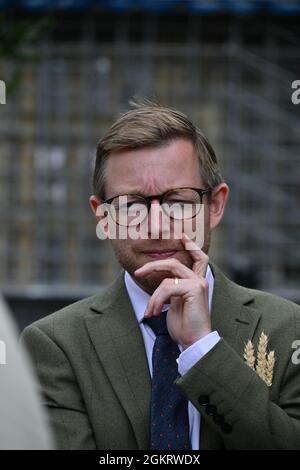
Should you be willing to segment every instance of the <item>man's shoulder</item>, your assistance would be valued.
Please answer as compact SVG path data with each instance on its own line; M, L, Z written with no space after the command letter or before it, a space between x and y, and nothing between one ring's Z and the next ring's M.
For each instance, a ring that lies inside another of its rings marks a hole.
M270 321L278 322L287 321L297 321L300 329L300 306L293 301L263 290L247 288L236 283L223 274L219 269L214 266L219 276L221 276L222 288L226 291L226 295L232 296L242 301L246 305L253 309L257 310L261 314L262 318L266 318Z
M118 288L122 279L122 273L121 273L112 281L112 283L105 287L98 293L82 299L68 305L63 308L40 319L34 322L25 328L25 332L29 330L38 328L51 336L55 333L62 332L73 331L80 327L86 318L91 315L101 314L101 312L111 300L113 296L117 295Z
M249 293L253 296L253 306L269 316L276 318L285 316L286 318L297 317L300 321L300 306L294 302L288 299L279 296L269 292L263 290L253 289L247 289Z
M103 295L101 293L79 300L32 323L24 329L23 334L27 335L30 331L38 329L52 337L55 332L70 331L78 327L91 312L92 305L97 301L99 304Z
M276 331L279 338L285 335L291 334L293 337L297 337L300 333L300 306L294 302L274 294L262 290L245 288L239 285L239 289L247 291L248 295L252 297L252 302L249 302L250 312L254 310L260 314L260 321L261 327L267 331L273 331L273 335Z

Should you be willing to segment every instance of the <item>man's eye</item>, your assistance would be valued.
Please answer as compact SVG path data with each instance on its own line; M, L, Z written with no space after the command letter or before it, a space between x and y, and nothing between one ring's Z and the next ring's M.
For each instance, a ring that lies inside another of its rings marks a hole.
M135 206L143 205L144 203L140 201L128 201L127 205L131 207L132 206L137 205Z
M179 200L173 199L175 200L169 200L168 199L167 204L171 205L169 204L179 204L183 205L188 204L192 204L195 202L193 201L183 200Z
M119 206L119 209L124 210L129 209L135 206L138 208L138 207L142 205L143 204L139 201L128 201L128 202L124 204Z

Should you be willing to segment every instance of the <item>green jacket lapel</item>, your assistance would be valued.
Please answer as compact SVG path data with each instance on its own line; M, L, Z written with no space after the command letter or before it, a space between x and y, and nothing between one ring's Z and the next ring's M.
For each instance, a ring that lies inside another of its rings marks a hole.
M216 265L210 263L215 279L212 306L212 325L213 329L219 332L220 336L224 338L239 354L244 348L245 343L248 339L252 339L259 321L261 314L258 310L252 307L255 291L242 287L229 280Z
M253 291L239 286L228 279L216 265L210 263L211 268L215 278L211 313L212 317L212 329L218 331L219 335L227 341L230 346L234 348L243 360L243 352L245 344L249 339L253 339L254 334L261 315L259 311L251 307L254 299ZM200 449L218 449L224 447L223 442L220 436L206 420L202 418L200 433Z
M122 270L110 288L101 296L96 299L91 309L100 315L92 314L86 318L86 324L89 335L99 358L120 401L130 420L136 439L138 448L143 449L149 448L149 406L151 395L151 379L143 340L138 323L129 299L124 282L124 271Z

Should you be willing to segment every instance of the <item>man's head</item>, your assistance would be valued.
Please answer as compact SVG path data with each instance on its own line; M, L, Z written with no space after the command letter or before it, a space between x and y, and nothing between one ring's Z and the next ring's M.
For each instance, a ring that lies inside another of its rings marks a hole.
M205 137L183 113L148 102L140 104L135 104L133 109L122 115L112 126L98 143L93 183L94 194L90 199L90 204L95 214L100 204L104 201L118 195L137 194L146 196L159 195L176 188L188 188L209 189L209 193L203 194L205 234L202 250L208 253L211 230L217 226L222 217L229 190L222 178L215 153ZM191 268L192 260L188 252L184 250L180 240L174 238L164 239L162 220L165 216L155 198L151 203L147 225L148 239L117 239L111 240L117 258L121 265L132 275L135 270L147 262L158 258L161 250L170 252L160 256L172 256ZM151 292L158 286L167 273L156 273L143 280L145 289Z

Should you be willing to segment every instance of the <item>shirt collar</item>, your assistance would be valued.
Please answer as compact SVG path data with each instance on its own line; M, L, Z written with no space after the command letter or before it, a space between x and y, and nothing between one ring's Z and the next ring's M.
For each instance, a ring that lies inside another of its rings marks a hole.
M136 283L129 273L125 271L124 279L127 291L136 316L139 323L143 321L144 317L144 313L149 300L151 296L139 286ZM213 294L214 282L214 278L210 266L208 265L206 273L206 278L208 282L208 293L209 307L209 311L211 311L212 298ZM164 304L162 311L169 309L169 304Z

